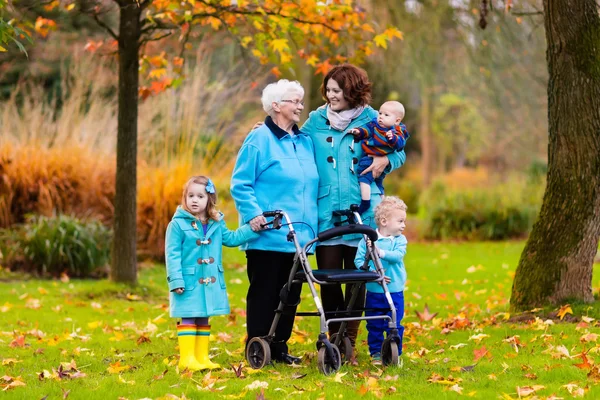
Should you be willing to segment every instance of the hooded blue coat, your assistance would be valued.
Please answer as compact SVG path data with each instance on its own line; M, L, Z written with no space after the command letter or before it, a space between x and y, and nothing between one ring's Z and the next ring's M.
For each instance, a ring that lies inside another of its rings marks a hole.
M167 278L170 294L170 317L186 318L205 317L230 314L230 310L226 288L222 258L222 246L235 247L259 237L259 234L252 231L249 225L245 225L234 231L227 229L222 213L218 221L210 220L205 236L200 221L179 205L167 229L166 233L165 248ZM178 288L185 288L184 293L178 294L172 291Z
M358 162L364 155L360 143L354 143L354 136L347 131L367 124L379 114L368 105L358 117L353 120L344 131L339 131L331 127L328 121L326 107L324 106L310 113L308 119L300 130L309 135L312 139L315 151L315 158L320 179L318 190L318 231L321 232L334 227L334 223L341 219L332 215L332 211L336 210L349 209L350 204L360 204L360 190L356 172ZM376 228L373 209L381 202L380 190L374 182L371 186L371 208L362 217L364 223ZM404 164L406 157L404 150L388 154L389 164L384 172L388 173ZM345 244L353 246L357 246L362 235L347 235L342 238L334 239L323 243L324 245Z

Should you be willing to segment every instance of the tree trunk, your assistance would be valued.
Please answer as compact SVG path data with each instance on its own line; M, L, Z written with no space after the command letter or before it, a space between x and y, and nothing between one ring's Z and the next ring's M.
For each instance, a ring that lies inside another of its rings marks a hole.
M593 301L592 286L593 261L600 236L600 49L598 42L600 35L600 21L596 1L592 0L573 2L566 0L544 0L544 14L547 42L547 60L549 73L548 96L549 137L547 185L540 214L534 226L520 259L512 289L511 308L517 311L549 304L560 304L572 299L587 302Z
M116 188L115 200L114 233L112 252L111 279L114 281L135 284L137 280L136 235L136 195L137 131L138 109L139 58L140 22L141 10L136 0L124 0L119 2L120 8L119 45L118 124Z

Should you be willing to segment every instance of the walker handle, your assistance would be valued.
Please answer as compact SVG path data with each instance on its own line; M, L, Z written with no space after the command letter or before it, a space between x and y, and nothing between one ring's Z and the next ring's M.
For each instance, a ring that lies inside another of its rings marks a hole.
M274 211L267 211L263 212L263 216L268 218L269 217L276 217L277 215L282 213L282 211L280 210L276 210Z
M350 234L362 234L367 235L370 240L374 243L378 238L378 234L374 229L367 225L355 224L332 228L325 231L321 232L317 235L319 241L322 242L336 237L345 235Z

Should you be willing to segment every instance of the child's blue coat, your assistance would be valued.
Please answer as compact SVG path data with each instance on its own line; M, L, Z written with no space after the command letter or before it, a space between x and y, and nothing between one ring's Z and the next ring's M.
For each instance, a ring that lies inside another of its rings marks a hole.
M381 237L374 243L378 248L384 250L385 254L381 260L385 275L389 277L391 281L387 286L390 293L392 293L404 291L407 275L403 260L407 250L407 239L403 234L396 237ZM366 253L366 244L363 238L359 243L358 249L355 258L355 264L358 269L363 265ZM383 289L380 284L371 282L366 284L366 290L370 292L383 293ZM368 262L370 270L376 270L372 260Z
M222 246L234 247L251 240L258 238L259 234L253 232L249 225L244 225L234 232L226 228L222 213L219 221L210 220L205 236L199 220L179 206L167 228L166 234L165 247L167 278L170 294L170 317L191 318L230 314L230 309L226 289L222 257ZM184 292L180 295L172 291L178 288L185 288ZM215 282L199 284L200 279L213 281L213 277Z

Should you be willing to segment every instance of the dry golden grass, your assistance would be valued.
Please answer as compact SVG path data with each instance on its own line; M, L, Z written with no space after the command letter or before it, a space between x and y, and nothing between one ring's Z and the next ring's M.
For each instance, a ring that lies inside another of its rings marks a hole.
M86 56L79 56L64 73L63 89L67 94L61 97L59 113L56 100L48 102L42 88L24 84L19 85L9 100L0 106L0 228L21 222L27 213L44 214L65 213L83 217L93 216L110 225L113 213L117 115L114 73L110 68ZM194 68L187 71L188 79L178 88L148 99L140 104L138 144L138 235L140 248L149 255L162 257L165 229L181 197L182 186L190 176L200 174L210 176L215 182L221 202L221 209L226 212L233 210L229 194L229 180L235 156L244 137L256 119L260 117L259 94L251 90L250 83L233 70L210 78L202 58L198 57Z

